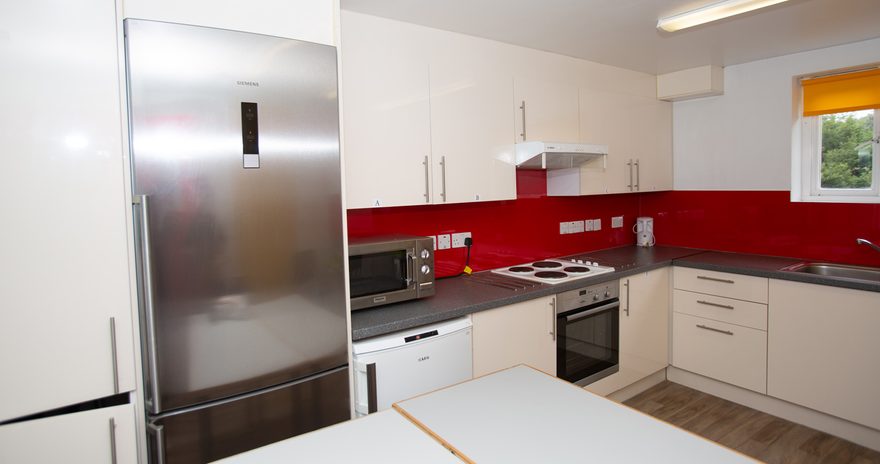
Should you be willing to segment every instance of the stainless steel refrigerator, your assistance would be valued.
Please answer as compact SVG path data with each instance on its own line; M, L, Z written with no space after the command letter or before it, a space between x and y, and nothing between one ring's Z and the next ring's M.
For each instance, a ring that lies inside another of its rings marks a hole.
M338 120L336 52L334 47L262 35L142 20L125 20L125 35L135 227L138 261L148 442L151 462L170 463L207 462L350 418Z

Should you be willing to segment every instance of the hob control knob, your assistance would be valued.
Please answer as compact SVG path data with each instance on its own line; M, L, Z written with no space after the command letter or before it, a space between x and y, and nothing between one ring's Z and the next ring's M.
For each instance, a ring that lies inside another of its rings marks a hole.
M430 267L427 265L422 265L421 268L421 272L426 275L429 274L430 270Z
M423 249L421 252L421 257L422 259L426 259L430 257L430 253L427 249Z

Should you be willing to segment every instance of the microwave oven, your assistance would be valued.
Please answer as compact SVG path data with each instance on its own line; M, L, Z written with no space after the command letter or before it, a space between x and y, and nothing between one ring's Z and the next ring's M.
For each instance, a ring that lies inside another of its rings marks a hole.
M434 273L433 240L429 237L402 235L387 235L389 236L349 239L349 280L351 304L351 310L362 309L429 296L435 294Z

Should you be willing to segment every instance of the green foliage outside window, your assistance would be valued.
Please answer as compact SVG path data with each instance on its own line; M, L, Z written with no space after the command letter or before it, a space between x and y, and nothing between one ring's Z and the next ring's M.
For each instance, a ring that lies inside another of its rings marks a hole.
M862 111L855 113L839 113L822 116L822 163L821 188L845 188L850 189L871 188L873 147L871 141L874 136L874 111Z

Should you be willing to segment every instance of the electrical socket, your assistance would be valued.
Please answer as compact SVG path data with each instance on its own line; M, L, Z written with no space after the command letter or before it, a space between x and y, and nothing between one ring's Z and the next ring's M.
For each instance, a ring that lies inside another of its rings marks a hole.
M602 229L601 219L594 219L593 222L593 229L594 231L598 231Z
M593 231L594 229L593 221L588 219L588 220L583 221L585 222L585 230L588 231Z
M623 227L623 216L613 216L611 220L611 227L614 228L619 228Z
M465 238L471 238L472 236L470 232L463 232L461 233L456 233L452 234L451 243L452 248L460 248L465 247Z
M442 250L451 248L451 234L441 234L437 236L437 249Z
M585 230L585 225L584 221L572 221L568 222L560 222L560 234L570 234L583 233Z

